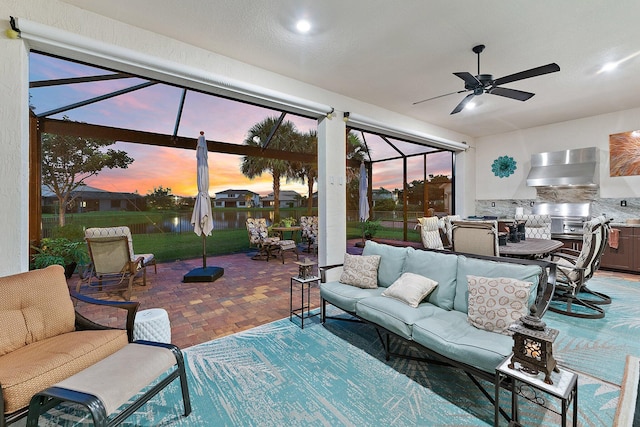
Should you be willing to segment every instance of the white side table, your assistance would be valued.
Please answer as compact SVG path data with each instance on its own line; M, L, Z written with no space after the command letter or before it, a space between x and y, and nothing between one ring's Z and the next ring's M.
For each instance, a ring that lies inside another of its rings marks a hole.
M517 383L523 383L537 390L557 398L561 400L561 423L562 427L566 427L567 423L568 407L573 401L573 415L572 423L573 427L577 427L578 406L578 393L577 374L558 367L559 372L552 372L551 377L553 384L546 384L543 379L543 375L531 376L516 369L510 369L508 366L511 360L511 356L508 356L496 369L495 398L495 426L499 426L499 404L500 386L503 380L511 379L512 415L512 425L519 425L518 402L519 388ZM533 402L548 409L554 411L535 399Z
M167 343L171 343L171 329L168 314L166 310L159 308L154 308L137 312L134 323L134 327L133 336L134 340L143 340Z

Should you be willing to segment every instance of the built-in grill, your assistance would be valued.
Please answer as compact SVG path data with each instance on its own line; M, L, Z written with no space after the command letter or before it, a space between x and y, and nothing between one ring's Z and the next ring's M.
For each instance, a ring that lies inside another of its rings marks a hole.
M532 214L546 214L551 216L551 233L553 238L574 237L582 235L584 222L591 220L591 202L583 202L581 203L539 203L533 206Z

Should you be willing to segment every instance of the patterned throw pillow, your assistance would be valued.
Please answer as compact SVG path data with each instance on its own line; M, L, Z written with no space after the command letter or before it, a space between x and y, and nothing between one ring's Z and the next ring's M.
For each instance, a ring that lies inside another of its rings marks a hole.
M389 288L382 292L382 296L393 298L405 303L412 307L416 308L425 297L435 289L438 284L439 283L424 276L408 272L404 272Z
M469 293L468 302L468 322L478 328L507 335L511 335L507 328L529 312L528 303L532 283L504 277L490 278L468 275L467 277Z
M364 256L345 254L343 271L339 281L342 283L366 289L374 289L378 287L377 276L381 256L377 255L372 255Z

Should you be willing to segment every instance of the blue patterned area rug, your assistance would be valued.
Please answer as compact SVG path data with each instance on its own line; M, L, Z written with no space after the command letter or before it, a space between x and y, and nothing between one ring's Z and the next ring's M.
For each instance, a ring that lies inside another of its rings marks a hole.
M376 332L370 325L330 320L323 327L316 316L302 328L285 319L189 348L185 350L193 409L192 415L184 419L178 384L173 384L143 407L122 425L129 426L273 426L296 425L329 426L493 426L494 408L463 372L455 369L399 358L386 361ZM604 319L586 320L549 313L543 318L549 325L561 331L553 350L561 365L579 373L578 426L614 426L627 354L640 355L637 333L640 326L640 290L637 283L614 279L591 279L592 288L609 294L613 300ZM550 397L545 402L550 411L520 398L521 422L527 426L560 426L559 402ZM507 408L508 396L504 391L501 401ZM483 383L492 394L493 384ZM415 349L407 347L406 352L417 354ZM500 426L508 424L502 418Z

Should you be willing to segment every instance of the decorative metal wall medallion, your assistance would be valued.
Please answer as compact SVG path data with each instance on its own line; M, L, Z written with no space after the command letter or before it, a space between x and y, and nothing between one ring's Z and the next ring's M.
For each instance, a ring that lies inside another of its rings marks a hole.
M500 156L493 162L492 166L492 170L495 176L502 178L510 176L517 169L516 162L513 157L507 156Z

